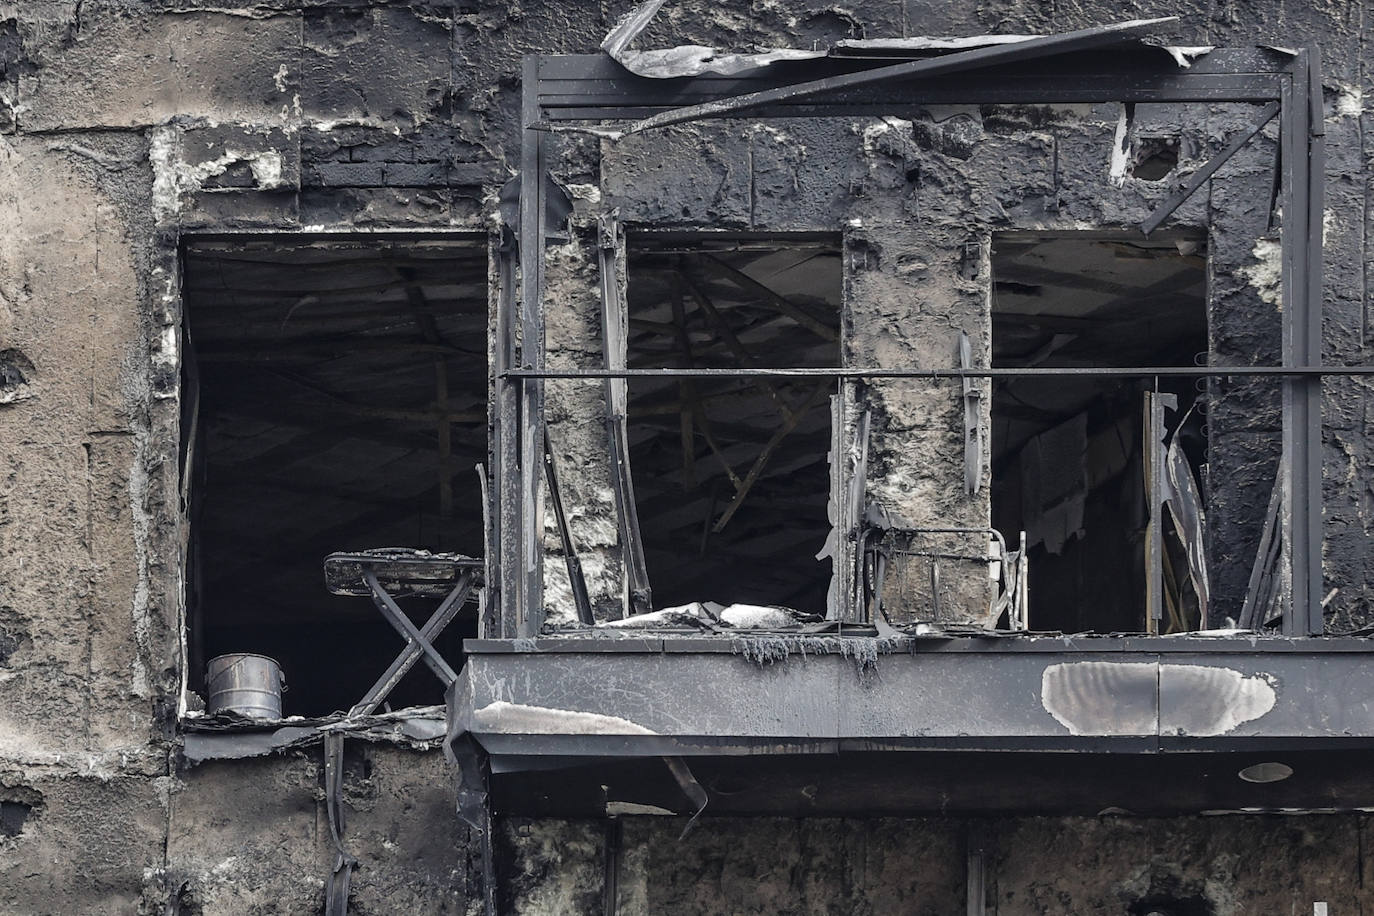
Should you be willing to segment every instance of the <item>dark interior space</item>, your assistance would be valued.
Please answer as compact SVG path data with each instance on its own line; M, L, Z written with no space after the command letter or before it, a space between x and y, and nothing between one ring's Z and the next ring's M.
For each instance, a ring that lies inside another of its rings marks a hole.
M187 590L192 687L203 693L205 661L223 653L250 652L277 658L287 681L283 714L320 715L350 708L402 650L405 643L366 598L336 596L326 591L321 561L333 551L404 547L481 556L483 528L477 464L486 462L487 253L484 239L359 239L311 241L259 238L192 241L184 250L187 349L183 440L191 452L191 539ZM442 702L442 685L423 664L415 666L389 697L391 708ZM435 644L456 668L464 635L475 635L475 608L470 603ZM402 602L412 619L423 624L433 602Z
M782 605L823 614L831 563L815 559L828 534L830 399L835 382L824 379L747 379L723 377L685 380L634 379L630 383L629 419L635 492L655 606L662 608L697 601ZM840 243L835 237L743 238L643 234L630 239L628 263L629 367L838 367L842 276Z
M1374 800L1374 777L1363 763L1368 750L1249 749L1177 753L1101 753L1034 750L845 750L838 753L740 753L685 758L709 799L696 829L715 816L836 816L989 815L1120 817L1172 816L1187 812L1274 812L1363 806ZM608 803L627 802L682 813L684 824L692 809L667 767L657 758L589 758L551 774L548 770L505 770L492 776L493 807L502 815L604 817ZM1292 770L1291 778L1264 784L1251 783L1239 774L1247 768L1278 761Z
M1195 482L1206 478L1205 382L1189 378L1100 378L1067 376L1051 378L1005 378L994 380L992 407L992 511L994 524L1013 545L1025 529L1029 551L1030 628L1074 632L1145 632L1147 530L1145 400L1147 391L1176 396L1178 408L1164 412L1165 443L1175 443ZM1191 366L1207 362L1206 253L1202 238L1123 239L1086 235L1017 234L993 237L993 366L1009 368ZM1190 578L1186 548L1171 523L1163 524L1164 608L1161 633L1201 629L1197 590Z

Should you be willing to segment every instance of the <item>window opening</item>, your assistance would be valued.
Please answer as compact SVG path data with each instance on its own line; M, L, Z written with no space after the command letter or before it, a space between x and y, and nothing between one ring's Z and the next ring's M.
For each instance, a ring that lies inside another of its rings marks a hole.
M823 615L831 565L815 558L828 536L831 379L682 378L630 380L629 418L635 494L656 606L667 607L705 599L723 603L778 604ZM627 352L629 368L838 367L840 363L841 253L839 239L657 237L631 234L627 251L629 334Z
M1199 493L1207 456L1205 382L1189 378L1138 379L1070 376L995 379L992 403L992 510L994 526L1012 542L1025 529L1030 557L1030 625L1034 629L1074 632L1147 632L1149 514L1147 492L1152 454L1146 431L1147 401L1173 396L1177 408L1163 411L1164 442L1155 467L1166 466L1168 444L1176 442L1176 477L1185 465ZM1006 368L1186 366L1205 364L1208 350L1205 241L1188 237L1146 240L1021 234L996 235L993 245L993 366ZM1185 544L1172 520L1161 525L1163 585L1159 633L1202 629L1198 592Z
M1132 157L1131 173L1135 178L1147 181L1161 181L1167 178L1178 166L1180 150L1180 137L1169 137L1147 136L1138 139Z
M199 405L182 426L195 460L190 487L191 544L187 586L190 687L204 694L204 663L219 654L247 652L276 658L287 677L284 714L322 715L352 707L405 646L367 598L334 596L326 590L322 562L329 553L398 546L482 556L483 530L480 489L474 465L486 461L486 396L487 254L483 239L291 241L261 239L190 241L183 252L188 343L188 398ZM424 665L417 665L391 693L392 707L442 702L442 688ZM476 635L471 603L434 644L456 666L463 636ZM401 601L409 617L422 625L433 603Z

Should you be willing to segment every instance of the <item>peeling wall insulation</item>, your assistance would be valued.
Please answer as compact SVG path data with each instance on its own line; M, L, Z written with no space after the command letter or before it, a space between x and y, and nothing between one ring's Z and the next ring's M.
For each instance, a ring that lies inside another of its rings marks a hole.
M339 852L330 833L323 754L314 735L248 759L189 760L180 717L195 706L188 633L183 430L188 241L249 237L319 239L490 232L500 188L520 167L520 61L528 53L593 53L630 4L281 0L0 2L0 911L16 913L178 914L320 913ZM986 832L988 914L1169 913L1191 916L1374 911L1365 813L1144 817L710 818L680 840L684 819L636 813L616 819L497 818L494 888L483 884L482 841L457 819L453 767L426 742L371 731L344 739L341 848L353 859L349 913L479 913L488 893L509 913L964 913L967 831ZM993 233L1115 231L1139 221L1246 120L1233 106L1137 110L1138 138L1130 157L1112 156L1121 110L1109 106L916 107L881 117L688 123L619 140L559 135L554 177L572 193L572 222L549 249L549 366L600 365L595 218L615 208L628 230L839 235L842 252L840 358L851 365L953 364L961 331L981 363L992 353L990 245ZM1362 4L1143 0L1128 15L1180 17L1159 40L1183 46L1320 46L1327 150L1322 341L1327 362L1355 366L1369 361L1370 170L1371 26ZM1118 4L880 0L844 7L782 1L664 4L634 48L809 49L844 40L1057 33L1120 19ZM1168 228L1206 233L1211 354L1258 365L1277 352L1275 239L1265 229L1276 133L1271 124L1171 218ZM964 491L960 388L950 381L920 388L881 382L851 394L874 418L866 482L900 527L941 519L978 527L990 522L989 490ZM1374 625L1374 489L1370 483L1369 380L1327 378L1322 413L1326 630L1347 633ZM1242 602L1272 480L1279 404L1274 384L1238 378L1219 382L1209 421L1213 459L1235 470L1206 479L1218 625ZM549 385L549 425L597 619L621 615L625 576L610 494L599 388ZM887 579L895 619L938 598L940 622L987 623L988 580L946 572L938 585L914 567ZM574 621L551 522L544 565L549 620ZM1263 684L1233 684L1247 699L1241 718L1263 705Z

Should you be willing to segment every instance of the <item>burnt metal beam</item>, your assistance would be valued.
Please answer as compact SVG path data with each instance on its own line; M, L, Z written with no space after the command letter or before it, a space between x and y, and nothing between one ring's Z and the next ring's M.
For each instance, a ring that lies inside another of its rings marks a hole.
M518 431L519 382L508 377L507 371L515 365L515 333L517 290L516 269L519 258L514 228L503 223L493 234L490 244L494 269L495 293L492 359L490 457L494 480L488 492L490 524L485 541L488 600L480 626L480 634L489 638L517 636L516 622L518 618L518 519L516 515L521 485L518 469Z
M521 636L529 637L537 634L543 623L542 581L543 489L541 485L544 412L543 384L535 377L518 381L518 422L512 474L506 480L513 550L502 552L502 575L514 578L503 583L505 607ZM546 176L548 171L547 134L529 128L540 116L537 92L540 59L531 55L524 60L522 87L521 177L519 189L520 280L518 365L525 371L544 367L545 351L543 294L547 224Z
M1291 77L1282 83L1280 139L1283 157L1282 300L1282 363L1287 366L1319 364L1321 360L1321 311L1322 203L1324 150L1320 109L1321 95L1318 67L1310 52L1303 50L1295 57ZM1321 376L1296 376L1283 382L1283 451L1281 466L1285 473L1287 510L1285 521L1292 580L1290 612L1284 615L1284 632L1295 635L1323 632L1321 549L1322 532L1321 449Z
M828 386L823 381L817 385L802 403L790 409L790 415L774 433L757 457L731 502L711 529L716 533L721 532L738 511L775 452L785 438L794 431L802 418L817 402Z
M451 518L453 509L452 470L452 425L446 415L449 403L449 376L447 360L437 353L432 360L434 372L435 406L440 415L437 422L439 494L440 514L443 519ZM422 286L416 280L414 269L404 267L394 267L397 276L407 282L405 293L412 317L426 344L431 347L444 347L447 343L440 333Z
M652 611L652 598L631 469L627 425L628 385L624 378L606 375L604 390L611 479L616 503L618 531L625 574L625 597L628 608L636 614ZM625 369L628 313L620 278L621 229L614 215L604 215L598 222L598 265L600 278L603 358L607 370Z
M741 270L710 254L702 254L697 260L708 268L727 278L742 290L757 297L760 301L777 310L824 340L833 342L839 340L839 331L819 321L783 296Z
M270 402L260 400L249 403L217 404L204 410L207 416L226 416L249 417L279 424L309 429L316 429L342 418L354 419L362 417L374 420L393 421L428 425L445 418L451 423L477 424L485 422L486 414L485 410L445 411L434 409L400 408L361 404L336 397L326 403L305 405L282 400ZM390 437L382 434L368 436L360 433L358 437L388 441Z
M1165 24L1176 22L1177 16L1139 20L1030 39L1020 42L981 47L946 55L813 80L788 86L762 90L720 100L663 112L635 122L624 131L629 134L678 123L752 111L769 104L790 103L873 84L935 76L1008 64L1109 45L1160 31Z
M713 302L697 284L680 269L675 275L682 289L688 292L698 307L709 319L730 351L746 366L758 367L761 363L740 340L727 320ZM778 389L766 379L754 381L755 386L773 401L785 420L792 419L792 410Z
M1279 98L1279 77L1290 65L1285 55L1260 49L1217 49L1181 71L1162 49L1135 47L1061 57L981 72L868 85L827 95L825 99L795 100L727 114L731 117L835 117L891 114L917 104L1032 104L1114 102L1160 103L1267 102ZM688 80L658 80L634 76L606 55L556 55L541 59L539 102L545 121L535 126L552 127L560 122L639 119L687 105L725 100L758 90L786 88L788 76L863 72L874 69L871 61L816 60L801 67L773 67L758 72L727 77L707 75Z
M1106 751L1153 754L1180 751L1374 747L1374 651L1367 639L1151 637L864 638L807 641L803 634L767 633L773 644L792 642L792 656L771 664L763 691L759 663L749 660L750 634L690 638L645 633L623 638L554 638L515 642L465 641L466 664L452 697L449 736L471 735L493 755L557 755L690 756L751 753L765 746L772 753L898 748ZM873 651L872 677L861 677L854 659ZM656 683L654 691L626 691L624 684ZM501 714L507 703L523 708L520 717ZM605 731L593 734L582 724L593 720Z
M966 375L962 380L962 394L964 413L964 480L966 495L977 495L981 484L983 457L983 425L981 421L982 390L975 387L975 379ZM973 368L970 339L966 331L960 330L958 353L960 368L967 370Z
M1340 366L1308 364L1275 366L1188 366L1116 367L987 367L968 369L934 368L861 368L839 367L749 368L672 368L541 370L511 370L506 374L513 378L565 379L623 378L840 378L863 379L925 379L1071 377L1120 377L1124 378L1179 377L1187 378L1238 377L1311 378L1326 376L1374 376L1374 366Z
M546 481L549 491L575 606L579 621L587 626L595 623L581 562L574 547L562 497L562 487L547 425L544 431L544 467Z
M465 350L449 344L432 344L346 334L332 341L315 337L308 342L271 342L259 340L242 340L227 344L209 344L201 346L198 357L201 362L264 362L290 360L313 362L334 359L342 355L359 352L372 353L434 354L451 357L480 357L485 355L477 350Z
M1270 102L1261 112L1258 118L1246 128L1238 132L1226 146L1206 163L1192 173L1182 187L1157 207L1140 226L1143 233L1148 236L1166 220L1203 184L1280 112L1280 102Z
M696 482L695 453L694 412L697 408L697 394L692 381L683 379L678 382L679 404L678 415L679 434L682 462L682 488L687 489L694 487ZM695 358L687 328L683 285L679 279L675 278L671 295L672 322L671 331L678 349L687 366L695 366Z

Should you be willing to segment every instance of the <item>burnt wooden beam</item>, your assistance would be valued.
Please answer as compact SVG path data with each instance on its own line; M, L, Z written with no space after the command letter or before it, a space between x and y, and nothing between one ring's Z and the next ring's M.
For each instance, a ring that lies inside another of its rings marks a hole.
M694 410L699 408L692 380L683 378L679 383L679 394L682 406L679 412L679 437L682 456L682 485L685 490L695 486ZM675 274L671 302L673 318L672 327L677 345L687 366L696 365L688 332L683 287L679 279Z
M486 424L486 410L450 410L441 415L437 409L396 408L350 403L331 402L307 405L277 401L273 402L240 402L207 406L205 413L223 417L251 418L304 429L317 429L329 422L337 422L339 418L355 419L360 418L428 425L443 417L452 423ZM373 437L385 442L392 437L383 434Z
M728 322L710 299L685 273L678 271L676 275L684 290L688 292L697 305L715 327L726 345L745 366L757 366L761 364L738 338ZM785 419L792 419L791 409L774 383L766 379L753 380L754 385L771 399Z
M809 397L795 408L792 416L783 423L760 453L744 480L742 487L738 488L735 497L719 519L713 526L713 531L717 533L723 530L739 509L774 453L786 437L795 429L803 415L814 406L819 398L830 386L825 380L816 385Z
M774 308L823 339L829 341L839 341L838 330L819 321L800 307L767 286L721 259L709 254L703 254L694 260L731 280L743 290L756 296L762 302Z

